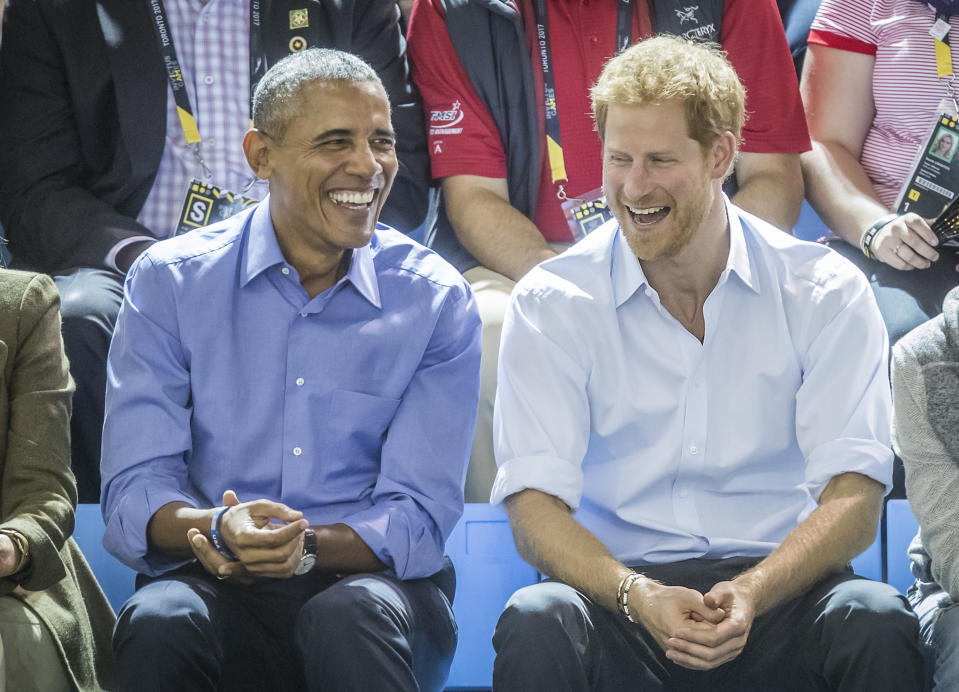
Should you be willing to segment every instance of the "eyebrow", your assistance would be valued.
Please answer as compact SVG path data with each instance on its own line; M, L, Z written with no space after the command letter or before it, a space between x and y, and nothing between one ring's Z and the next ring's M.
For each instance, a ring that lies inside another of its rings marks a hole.
M323 132L315 136L312 141L318 142L331 137L352 137L357 133L353 130L345 128L335 128ZM386 136L395 139L396 135L392 129L382 128L374 129L374 134L378 136Z

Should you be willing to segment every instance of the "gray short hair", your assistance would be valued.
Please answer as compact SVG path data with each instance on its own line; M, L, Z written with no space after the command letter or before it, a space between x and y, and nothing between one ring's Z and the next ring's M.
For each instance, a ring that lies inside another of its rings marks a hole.
M382 83L374 69L362 59L350 53L331 49L313 48L286 56L270 68L257 85L253 97L253 127L278 140L282 140L284 136L302 87L315 81L375 82L382 87Z

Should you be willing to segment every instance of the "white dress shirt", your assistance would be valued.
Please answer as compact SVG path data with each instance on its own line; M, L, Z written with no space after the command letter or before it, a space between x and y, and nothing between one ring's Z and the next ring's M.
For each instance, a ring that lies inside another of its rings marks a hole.
M727 202L731 244L726 266L704 306L705 338L702 344L664 308L614 220L560 256L540 264L517 284L504 324L494 419L495 450L499 469L492 493L493 504L528 487L559 497L575 511L575 517L625 563L635 565L672 562L696 557L765 556L810 512L832 476L856 471L891 487L890 402L887 335L866 277L838 254L820 245L799 241Z

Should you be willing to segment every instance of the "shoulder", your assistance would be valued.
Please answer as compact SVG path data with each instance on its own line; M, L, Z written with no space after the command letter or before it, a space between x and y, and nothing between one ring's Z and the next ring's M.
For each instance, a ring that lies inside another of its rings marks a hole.
M389 226L379 223L370 244L371 252L378 280L389 282L395 281L430 293L451 294L458 297L466 297L469 293L467 282L457 270L436 253Z
M547 303L568 303L589 304L604 303L611 300L611 285L610 278L612 249L618 227L617 222L613 219L561 254L538 265L519 281L514 291L516 301L537 301Z
M801 295L818 303L827 296L847 300L869 290L868 280L858 268L838 253L823 244L801 240L742 210L738 210L751 259L756 259L762 270L776 280L785 292Z
M141 256L135 266L147 264L157 267L166 267L205 263L213 260L236 249L243 234L244 228L252 210L218 223L158 242L146 250Z
M937 362L959 362L959 287L952 289L943 302L943 312L936 317L918 326L900 339L894 347L894 361L900 363L911 358L920 366Z
M52 279L47 275L30 272L0 269L0 311L6 314L11 313L31 313L44 312L51 306L57 304L59 299L56 287Z

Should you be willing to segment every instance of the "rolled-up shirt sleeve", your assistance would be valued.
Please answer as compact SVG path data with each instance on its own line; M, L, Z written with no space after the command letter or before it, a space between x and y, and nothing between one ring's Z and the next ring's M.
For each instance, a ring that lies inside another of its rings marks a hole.
M866 279L860 272L850 272L834 264L845 261L836 255L823 264L828 269L832 265L838 270L831 281L822 283L830 288L812 292L816 308L794 312L804 316L805 322L794 327L800 332L799 345L803 371L802 382L796 394L796 436L806 460L804 488L816 502L831 479L843 473L856 472L882 483L888 492L892 486L892 452L890 439L891 399L888 372L888 337L874 297Z
M588 375L587 357L571 347L570 333L556 308L562 298L552 289L520 284L515 291L504 322L498 368L498 381L494 415L494 442L498 471L493 487L490 501L497 505L510 495L526 489L535 489L557 497L574 510L578 508L583 490L582 461L586 452L590 431L590 412L587 389Z
M443 567L445 542L463 511L463 488L478 404L481 325L477 308L468 288L463 284L452 286L438 315L428 347L398 406L387 432L382 450L380 471L372 495L373 505L340 520L355 531L381 561L402 580L429 576Z
M191 398L189 364L178 335L176 298L172 289L172 277L163 265L156 265L148 254L143 254L131 269L126 279L124 296L108 358L107 373L108 377L101 466L102 482L101 506L106 526L104 544L108 551L128 566L144 574L157 575L183 564L183 560L148 551L147 524L156 511L170 502L185 502L193 506L203 506L189 480L186 459L191 450Z

